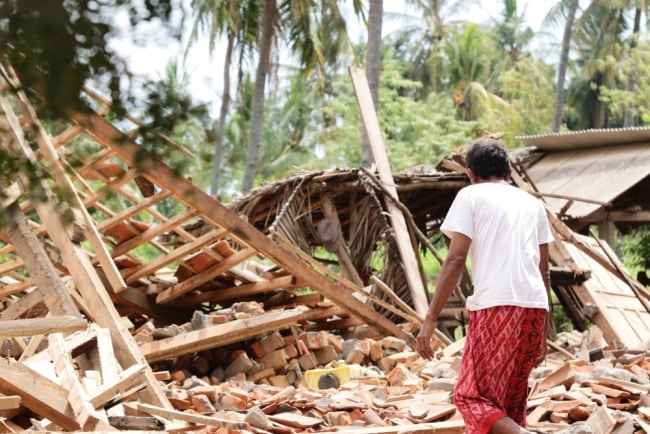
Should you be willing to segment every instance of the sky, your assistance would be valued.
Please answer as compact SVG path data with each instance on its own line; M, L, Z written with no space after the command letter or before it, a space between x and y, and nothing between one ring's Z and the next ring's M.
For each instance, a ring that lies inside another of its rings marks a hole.
M175 0L175 10L172 20L173 26L182 30L182 41L168 36L159 23L153 23L139 27L135 34L125 31L111 39L111 45L126 61L133 73L154 80L162 79L169 64L174 61L183 66L181 70L187 75L188 88L194 100L198 103L205 103L211 113L216 113L223 89L223 60L226 44L222 41L218 41L211 53L209 46L209 39L202 34L185 53L192 27L191 0ZM558 55L558 48L562 35L562 27L545 29L541 33L544 18L556 0L530 0L526 2L520 1L520 10L524 10L527 23L538 35L531 49L534 54L552 62ZM500 15L502 2L494 0L461 0L462 9L449 15L449 21L469 21L481 24L488 23ZM406 23L407 18L398 18L405 15L417 16L417 11L403 0L384 0L384 19L383 32L384 36L397 30ZM366 37L365 25L353 16L349 0L345 6L348 31L352 42L364 41ZM119 28L128 29L128 15L117 14L114 18Z

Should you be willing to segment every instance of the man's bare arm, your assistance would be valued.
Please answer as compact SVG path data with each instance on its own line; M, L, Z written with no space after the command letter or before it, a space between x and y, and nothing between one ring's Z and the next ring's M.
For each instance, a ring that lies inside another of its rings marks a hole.
M540 250L540 258L539 269L543 279L547 292L550 296L550 285L549 262L549 244L543 244L539 246ZM550 297L549 302L550 304Z
M540 252L540 258L539 269L548 295L549 309L545 317L545 331L544 329L545 338L540 353L540 357L537 362L537 364L541 363L546 356L547 348L546 340L550 338L552 330L551 294L549 263L549 244L543 244L539 246Z
M471 238L459 233L455 233L451 240L449 252L443 264L438 280L436 291L416 341L416 347L418 352L423 358L428 359L433 358L433 352L431 346L431 338L436 326L437 320L449 297L458 284L461 276L465 267L467 256L471 242Z

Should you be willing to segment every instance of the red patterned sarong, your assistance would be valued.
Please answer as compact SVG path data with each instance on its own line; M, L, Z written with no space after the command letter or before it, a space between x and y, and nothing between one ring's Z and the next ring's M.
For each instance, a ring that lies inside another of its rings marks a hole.
M499 306L470 312L469 332L466 340L458 382L455 389L454 402L463 417L467 434L487 434L499 419L508 416L521 426L525 426L528 378L545 345L545 310L508 306Z

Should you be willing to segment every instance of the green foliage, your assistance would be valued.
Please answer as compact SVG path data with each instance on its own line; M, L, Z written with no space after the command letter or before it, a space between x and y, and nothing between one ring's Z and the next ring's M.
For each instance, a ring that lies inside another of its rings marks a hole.
M509 103L511 110L507 110L511 116L505 118L507 122L500 131L504 133L507 141L512 144L515 135L524 134L534 134L545 130L552 121L554 102L554 71L552 67L539 60L531 58L524 58L516 63L512 68L503 72L499 79L499 86L501 94Z
M632 231L625 236L622 241L622 247L626 266L631 269L636 271L646 269L650 269L650 227L645 226Z
M631 78L634 82L634 87L631 88L618 86L603 87L601 99L608 103L611 114L622 119L626 110L631 110L636 113L645 124L650 123L650 46L647 42L639 45L630 51L629 55L620 63L619 73L622 82L627 83Z
M394 57L392 51L388 50L384 55L382 77L379 92L379 111L380 121L389 152L392 164L395 170L401 170L417 164L434 164L440 156L457 146L466 142L478 133L478 126L476 122L457 121L451 98L443 94L430 94L425 100L417 100L413 96L420 89L420 84L405 77L406 73L406 65ZM319 141L323 146L317 150L325 155L317 161L312 161L309 167L318 168L337 166L359 165L361 159L360 142L360 121L357 103L348 76L343 74L334 84L336 96L324 109L326 115L337 119L332 126L323 132Z

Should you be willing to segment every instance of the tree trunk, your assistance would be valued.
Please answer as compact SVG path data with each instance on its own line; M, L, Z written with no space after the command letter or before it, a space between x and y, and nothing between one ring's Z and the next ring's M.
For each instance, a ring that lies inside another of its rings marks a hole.
M640 7L637 7L635 11L633 32L630 44L630 51L629 56L632 56L632 52L637 46L640 34L641 17L642 11ZM624 115L624 127L628 127L633 126L636 122L636 115L635 110L627 106ZM634 92L636 85L634 71L630 71L628 76L627 85L627 91L630 93Z
M250 129L250 138L248 146L245 172L243 181L242 190L245 193L251 190L256 176L263 125L265 96L265 87L270 57L274 27L275 0L265 0L264 6L263 23L260 54L256 72L255 86L252 104L252 111Z
M578 6L578 0L570 0L569 8L565 25L562 43L561 53L556 88L556 100L555 113L552 125L552 131L557 132L559 131L562 119L565 101L565 90L564 88L571 41L572 31Z
M43 294L45 303L49 311L56 315L68 315L81 316L74 303L65 285L53 265L43 246L31 229L25 216L20 209L18 203L14 202L5 209L6 223L3 228L11 243L16 249L17 253L23 261L30 276L31 281Z
M211 194L216 197L218 196L222 164L224 156L224 142L226 118L229 110L230 102L230 71L232 58L232 54L235 41L236 33L230 32L228 38L227 46L224 63L224 84L221 108L215 139L215 144L213 160L213 170L211 186Z
M369 0L368 30L368 35L366 51L366 73L374 105L377 112L379 111L378 100L378 95L381 67L382 24L383 18L383 0ZM362 141L362 166L369 167L374 160L372 154L368 138L365 131L362 125L361 129Z

